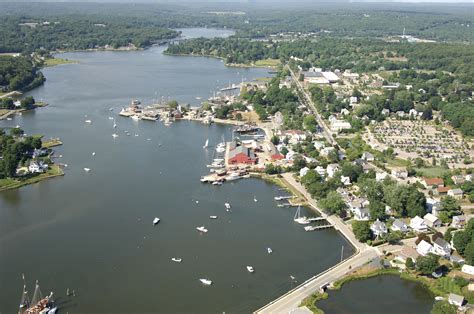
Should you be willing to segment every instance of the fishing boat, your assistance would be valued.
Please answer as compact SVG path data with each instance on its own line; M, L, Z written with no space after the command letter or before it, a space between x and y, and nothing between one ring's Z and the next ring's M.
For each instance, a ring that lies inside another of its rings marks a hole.
M201 232L206 233L208 232L208 228L207 230L204 226L199 226L201 227L197 227L196 229Z
M254 268L251 266L246 266L246 267L248 271L248 272L253 273L254 273Z
M208 286L212 285L212 281L208 279L199 279L201 283L207 286Z
M92 170L89 168L84 168L85 173L86 172L90 172Z
M90 120L85 120L85 123L91 124L93 122Z
M203 147L204 149L208 148L209 144L209 139L207 139Z
M217 219L218 217L214 215L212 215L211 214L210 219Z
M117 138L119 135L115 133L113 133L112 136L113 138Z
M153 224L156 225L160 222L160 219L157 217L155 217L153 221Z
M225 205L226 209L230 209L231 207L231 205L230 204L226 202L224 205Z
M173 257L171 260L174 262L180 263L182 260L181 258L177 258Z
M311 222L307 217L301 216L300 215L301 208L299 205L298 208L296 212L294 217L294 221L300 224L309 224Z
M271 248L269 246L267 249L268 254L271 254L273 252Z

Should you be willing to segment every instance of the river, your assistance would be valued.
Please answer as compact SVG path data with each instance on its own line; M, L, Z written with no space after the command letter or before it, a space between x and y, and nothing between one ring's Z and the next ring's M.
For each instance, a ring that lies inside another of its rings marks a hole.
M318 308L322 309L325 313L338 314L362 313L369 314L397 314L401 313L412 314L417 314L430 313L434 302L434 297L432 293L420 283L404 280L398 276L390 275L384 275L362 280L352 281L347 283L338 291L329 291L329 298L318 302L317 303Z
M205 150L201 147L208 137L211 145L219 141L223 134L230 138L231 127L221 125L205 126L195 122L176 122L166 128L161 122L135 121L117 116L120 107L127 106L132 98L139 98L146 104L162 96L197 105L197 96L207 99L217 88L269 75L266 69L228 68L219 60L210 58L166 56L162 54L165 47L155 47L143 51L121 52L76 52L59 55L80 62L43 69L47 82L28 94L47 102L50 106L14 117L13 121L0 121L0 127L20 126L29 134L43 134L47 137L60 137L65 144L55 150L64 157L58 161L68 164L65 176L0 194L0 313L14 313L21 297L23 273L32 295L34 280L39 279L44 294L53 290L63 313L184 313L223 313L250 312L289 290L295 284L290 281L291 274L299 283L339 262L342 245L346 257L353 253L350 245L334 230L306 232L292 220L295 210L277 207L273 197L281 194L277 187L257 179L247 179L217 187L200 183L199 178L209 170L204 166L212 159L212 148ZM227 36L233 32L202 29L184 30L184 36ZM198 278L209 278L215 283L209 287L201 286ZM200 235L195 228L204 224L210 231ZM232 203L232 212L225 212L224 202ZM160 225L152 226L154 216L161 218ZM253 274L246 272L246 264L256 268ZM115 130L109 116L115 116L118 126ZM182 257L182 263L170 262L172 257ZM75 291L75 296L66 297L67 288ZM209 215L218 215L218 220L209 221ZM266 247L274 249L272 254L267 254ZM119 138L112 138L112 133L119 133ZM87 119L92 120L92 124L83 123ZM125 136L126 129L133 135Z

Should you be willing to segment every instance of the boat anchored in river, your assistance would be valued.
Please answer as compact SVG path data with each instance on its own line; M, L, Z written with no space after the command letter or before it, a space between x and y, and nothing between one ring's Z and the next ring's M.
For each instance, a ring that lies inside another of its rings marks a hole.
M300 224L309 224L311 222L308 218L304 216L300 216L301 207L299 205L298 208L296 212L294 217L294 221Z
M31 302L28 295L28 291L26 289L26 284L24 284L22 297L20 302L19 309L19 314L52 314L56 313L57 309L52 298L54 292L51 292L48 296L44 297L42 295L38 281L36 282L35 290ZM24 281L24 275L23 278Z

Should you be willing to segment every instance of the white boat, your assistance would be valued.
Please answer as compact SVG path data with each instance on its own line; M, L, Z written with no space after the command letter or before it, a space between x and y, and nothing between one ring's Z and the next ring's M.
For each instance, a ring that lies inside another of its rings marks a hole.
M161 220L157 217L155 217L153 221L154 226L155 225L159 223L160 221Z
M258 201L254 195L254 202L258 202Z
M195 99L198 100L203 99L199 96L196 96Z
M225 151L225 146L217 146L216 148L216 152L220 153L224 153Z
M84 168L84 171L89 172L92 170L89 168Z
M269 246L267 249L268 254L271 254L273 252L271 248Z
M197 227L196 229L201 232L206 233L208 232L208 228L207 230L204 226L199 226L201 227Z
M181 258L177 258L173 257L171 260L174 262L180 263L182 260Z
M223 204L225 205L226 209L230 209L231 207L232 206L228 203Z
M112 120L114 121L113 128L114 128L118 127L117 126L115 119Z
M117 138L119 135L115 133L111 135L113 136L111 137Z
M90 120L85 120L85 123L91 124L93 122Z
M317 226L305 226L304 229L306 231L313 231L317 229Z
M133 115L131 116L132 120L136 121L140 120L140 117L137 115Z
M233 173L232 173L226 177L226 181L232 181L237 180L242 178L239 174Z
M56 307L55 307L51 309L46 313L51 314L56 314L58 308Z
M95 156L97 154L94 152L92 152L92 156Z
M7 119L8 121L12 121L12 118L8 117Z
M113 111L114 109L113 108L109 108L109 111Z
M298 208L296 212L294 217L294 221L300 224L309 224L311 222L307 217L301 216L300 217L300 213L301 209L299 205Z
M223 184L223 182L221 181L215 181L211 184L214 185L219 186Z
M212 215L211 214L210 219L216 219L219 217Z
M199 279L201 283L208 286L212 285L212 281L208 279Z
M251 266L246 266L246 267L248 271L248 272L253 273L254 272L254 268Z
M114 118L110 116L107 118L110 120L114 120Z
M208 148L209 144L209 139L207 139L203 147L204 149L207 148Z

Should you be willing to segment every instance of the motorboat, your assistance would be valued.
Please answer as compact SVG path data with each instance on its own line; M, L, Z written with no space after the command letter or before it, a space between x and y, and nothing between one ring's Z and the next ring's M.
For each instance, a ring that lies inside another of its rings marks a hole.
M111 135L113 136L111 137L117 138L119 135L115 133Z
M177 258L173 257L171 260L174 262L180 263L182 260L181 258Z
M269 246L267 249L268 254L271 254L273 252L271 248Z
M90 172L92 170L89 168L84 168L85 173L86 172Z
M204 226L199 226L201 227L197 227L196 229L201 232L206 233L208 232L208 228L207 230Z
M91 124L93 122L90 120L85 120L85 123Z
M207 286L208 286L212 285L212 281L208 279L199 279L201 283Z
M209 139L207 139L203 147L204 149L208 147L209 145Z
M246 266L246 267L248 271L248 272L253 273L254 273L254 268L251 266Z
M155 217L153 221L154 226L155 225L159 223L160 221L161 220L157 217Z
M95 156L97 154L94 152L92 152L92 156Z
M132 120L137 121L141 120L139 119L141 118L137 115L133 115L131 116Z
M217 219L218 217L214 215L212 215L211 214L210 219Z
M254 202L258 202L258 201L254 195Z
M223 182L221 181L215 181L211 184L214 185L218 186L223 184Z
M306 231L313 231L317 229L317 226L305 226L304 229Z
M230 204L226 202L224 205L225 205L226 209L230 209L231 207L231 205Z

